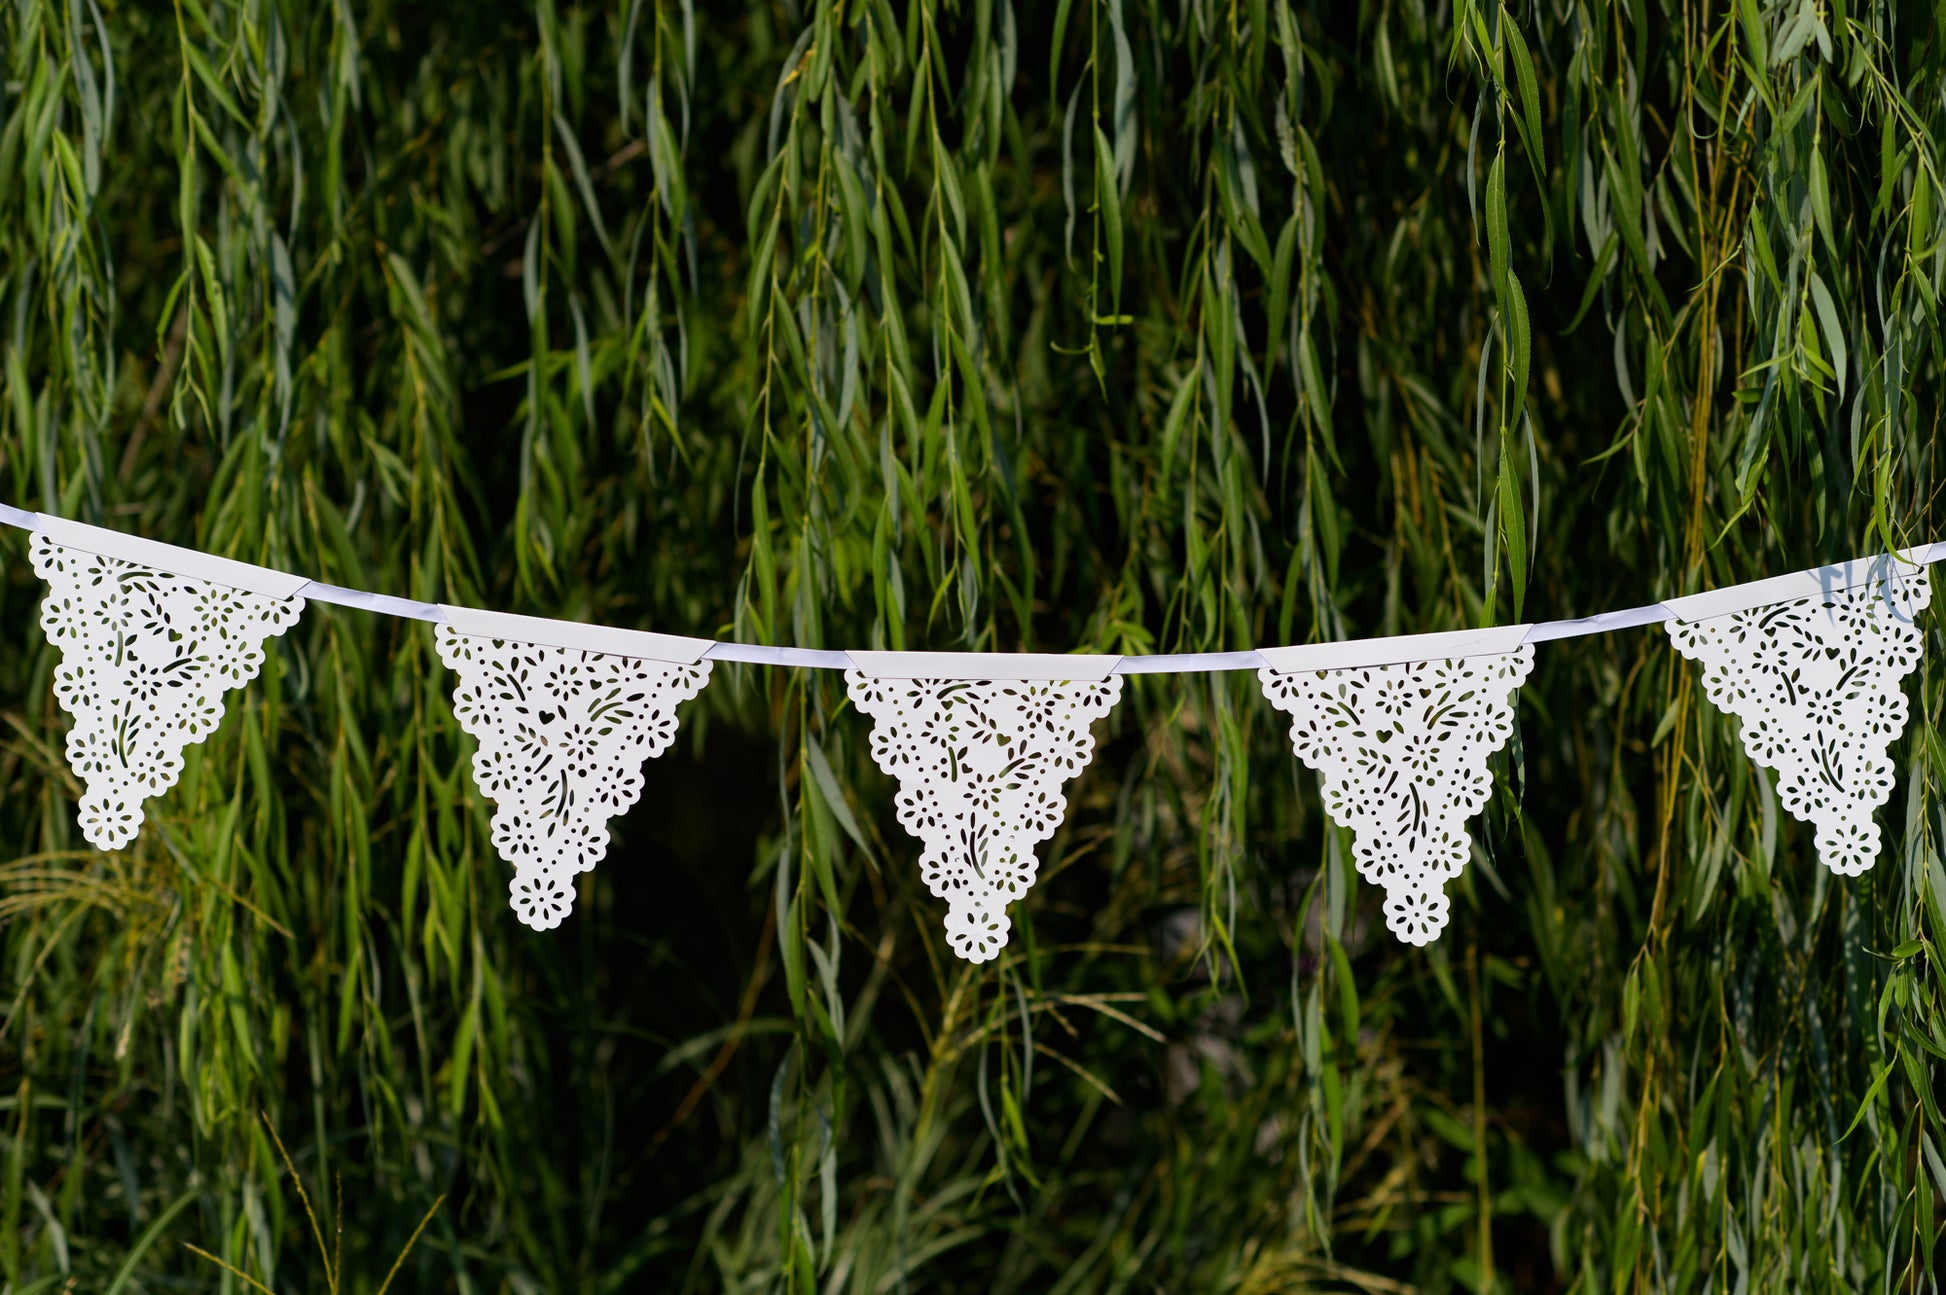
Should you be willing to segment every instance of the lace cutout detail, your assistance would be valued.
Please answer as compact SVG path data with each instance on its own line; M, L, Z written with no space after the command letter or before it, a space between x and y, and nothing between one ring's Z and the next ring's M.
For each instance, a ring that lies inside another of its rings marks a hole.
M86 839L100 849L118 849L135 839L144 820L143 801L173 788L183 770L183 749L215 732L224 714L224 694L255 679L264 662L264 639L284 633L303 611L303 598L275 598L61 545L38 532L31 541L31 565L49 586L40 611L41 626L62 657L54 677L55 698L75 722L66 739L67 761L86 787L79 806L79 824Z
M1703 666L1702 683L1711 702L1740 721L1742 745L1752 760L1779 775L1777 790L1787 811L1815 828L1818 857L1837 874L1858 875L1874 864L1881 842L1873 811L1889 799L1895 770L1885 750L1903 732L1909 712L1901 683L1921 658L1922 636L1913 621L1930 602L1930 581L1923 570L1842 590L1688 622L1672 620L1665 624L1676 650Z
M1260 671L1261 684L1272 705L1294 716L1290 734L1296 755L1321 776L1324 806L1331 819L1354 833L1356 865L1367 881L1384 887L1386 924L1399 939L1417 946L1432 942L1447 924L1451 906L1443 885L1461 873L1471 850L1465 823L1485 805L1492 787L1486 761L1513 733L1512 694L1532 668L1533 647L1524 646L1511 653L1327 671Z
M643 786L642 765L671 745L677 730L676 706L698 694L709 678L710 663L680 664L475 636L441 624L434 634L441 660L459 676L454 695L455 717L479 745L472 762L476 787L496 805L491 837L498 854L516 869L510 885L511 904L523 924L538 930L553 929L571 912L576 895L574 877L597 866L609 844L608 821L635 805Z
M1007 942L1010 926L1005 905L1024 896L1037 877L1035 846L1055 833L1067 813L1062 785L1088 765L1095 749L1090 727L1119 701L1122 680L1116 675L1101 681L886 679L854 669L847 673L849 697L873 721L872 754L881 768L898 781L897 811L900 824L923 842L920 872L932 894L949 903L945 926L949 943L961 958L977 963L992 959Z

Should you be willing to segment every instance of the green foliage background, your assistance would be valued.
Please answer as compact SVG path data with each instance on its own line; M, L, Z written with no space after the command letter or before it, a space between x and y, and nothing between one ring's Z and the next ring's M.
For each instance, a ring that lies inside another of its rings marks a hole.
M1938 0L782 0L750 5L9 0L0 108L0 479L11 502L387 593L764 643L1065 651L1214 650L1586 614L1946 535L1940 514L1942 17ZM373 1290L442 1194L394 1289L474 1291L1830 1291L1931 1289L1945 1175L1935 1074L1946 1049L1940 635L1919 675L1879 866L1834 879L1655 629L1543 648L1445 939L1423 952L1394 944L1250 674L1132 678L999 964L954 961L837 675L721 665L564 928L542 936L515 923L427 627L314 604L124 853L80 841L23 535L0 536L0 1278L8 1291ZM320 1246L270 1131L277 1131L320 1217Z

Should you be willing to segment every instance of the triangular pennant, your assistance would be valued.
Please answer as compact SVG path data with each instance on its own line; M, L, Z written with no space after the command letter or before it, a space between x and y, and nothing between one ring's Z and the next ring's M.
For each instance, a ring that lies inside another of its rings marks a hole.
M143 801L173 788L182 771L184 747L203 740L218 727L224 713L224 694L255 679L264 662L263 643L268 637L282 634L302 614L304 599L244 590L132 560L68 547L39 532L30 545L33 568L49 585L40 612L41 626L62 657L53 682L56 699L75 721L66 742L69 764L85 785L78 817L83 835L99 849L120 848L135 838L144 819ZM222 564L295 590L306 581L239 564ZM126 547L166 554L164 545Z
M698 644L692 659L675 661L521 641L466 631L468 627L502 631L516 621L545 633L549 623L443 607L451 622L436 627L439 656L458 676L453 699L455 717L479 745L472 762L476 787L496 805L491 834L496 851L516 870L509 889L512 906L523 923L539 931L556 927L574 907L576 875L596 867L609 844L608 820L632 808L643 788L642 764L671 745L677 730L676 706L701 692L712 669L699 653L708 643L553 623L560 638L595 634L600 642L639 637L660 657L659 643Z
M1751 760L1777 774L1779 799L1793 816L1815 828L1819 858L1838 875L1856 875L1873 866L1881 843L1873 812L1890 798L1894 771L1886 747L1903 732L1909 712L1901 683L1921 658L1922 635L1913 621L1930 604L1930 583L1924 568L1909 574L1893 569L1881 578L1784 601L1691 620L1670 620L1666 627L1676 650L1703 666L1702 682L1711 703L1739 720L1742 743Z
M872 753L879 766L898 781L897 813L900 823L923 843L920 874L932 893L949 904L945 927L949 942L959 957L977 963L992 959L1007 942L1010 926L1005 905L1024 896L1037 877L1036 845L1054 834L1067 813L1062 786L1088 764L1095 749L1090 727L1119 701L1122 680L1102 666L1095 679L893 678L855 668L846 675L850 699L873 720ZM878 654L852 653L854 659Z
M1446 926L1451 908L1443 885L1461 873L1471 850L1465 823L1485 805L1492 788L1487 762L1514 730L1511 693L1525 680L1533 663L1533 647L1522 646L1507 653L1340 669L1260 670L1261 683L1271 704L1293 716L1290 735L1296 755L1321 776L1324 807L1333 821L1354 833L1356 866L1367 880L1384 888L1386 924L1399 939L1415 945L1431 943Z

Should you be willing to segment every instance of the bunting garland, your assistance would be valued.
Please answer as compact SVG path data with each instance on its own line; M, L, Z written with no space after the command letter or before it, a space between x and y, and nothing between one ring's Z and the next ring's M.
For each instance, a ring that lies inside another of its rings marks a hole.
M101 555L57 542L58 527L33 536L31 564L49 586L39 614L41 626L62 657L53 677L56 700L75 721L66 738L68 764L85 786L78 817L83 836L99 849L119 849L135 839L144 820L143 801L173 788L183 769L183 749L215 732L224 714L224 694L253 680L264 664L263 641L294 624L305 604L295 591L305 580L212 559L200 564L206 572L245 583L220 583L161 565Z
M1290 732L1295 755L1320 775L1326 814L1354 834L1354 857L1361 876L1384 889L1387 927L1402 941L1420 946L1435 940L1447 923L1450 905L1443 884L1461 874L1472 846L1464 824L1486 804L1492 783L1486 763L1514 731L1511 693L1526 679L1534 660L1533 646L1515 646L1509 651L1477 656L1398 661L1355 668L1259 671L1266 698L1294 718ZM1526 627L1514 627L1514 644Z
M1819 859L1838 875L1858 875L1873 866L1880 849L1880 831L1872 815L1891 795L1894 771L1886 747L1903 732L1909 712L1901 684L1921 658L1921 635L1915 617L1929 605L1931 591L1926 572L1908 573L1890 565L1858 585L1826 585L1799 597L1666 624L1676 650L1704 666L1702 681L1711 703L1739 720L1743 747L1754 762L1778 774L1778 796L1790 814L1815 828Z
M1000 955L1012 929L1007 907L1026 896L1039 874L1036 850L1066 819L1065 786L1094 756L1092 725L1117 705L1125 674L1256 668L1266 699L1289 717L1293 753L1319 775L1326 814L1352 833L1359 873L1384 890L1387 927L1415 946L1435 940L1450 920L1445 884L1461 874L1473 848L1467 825L1492 794L1489 760L1516 731L1514 696L1533 668L1535 643L1663 621L1676 651L1700 664L1709 701L1737 720L1747 756L1776 775L1784 807L1815 829L1820 860L1843 876L1869 869L1881 848L1874 812L1889 798L1895 772L1886 751L1908 721L1903 682L1922 656L1918 617L1931 603L1926 563L1946 559L1945 543L1572 621L1228 653L1144 657L815 651L731 644L416 602L363 592L0 505L0 521L32 530L31 564L48 585L39 621L60 656L53 692L74 723L66 739L69 763L84 785L79 825L97 848L120 849L139 835L146 798L164 793L180 778L184 750L220 725L227 693L258 676L266 640L291 628L311 600L433 621L439 658L455 673L454 716L475 741L474 784L494 805L492 843L513 869L510 903L525 925L550 930L573 910L577 878L606 856L610 822L640 799L644 764L674 741L679 705L701 693L717 660L846 670L847 695L872 724L872 757L898 784L897 819L921 844L919 876L946 905L945 933L956 954L977 964Z
M872 755L883 771L898 780L897 814L901 824L924 843L919 870L931 893L948 903L945 927L949 943L962 958L977 963L989 960L1006 944L1010 928L1005 906L1025 896L1038 874L1034 846L1053 835L1066 817L1065 783L1089 763L1095 746L1090 727L1119 701L1122 679L1109 673L1113 658L965 656L949 654L854 652L861 665L847 674L848 694L860 711L873 718Z
M593 651L565 645L561 623L446 606L447 621L434 631L439 656L459 678L453 695L454 715L478 745L472 762L475 784L497 807L491 823L495 850L515 869L509 896L520 921L537 930L553 929L571 911L576 894L574 876L592 870L607 853L609 820L633 807L643 787L643 762L666 751L677 731L675 707L702 691L712 667L700 658L707 641L613 630L603 631L614 651Z

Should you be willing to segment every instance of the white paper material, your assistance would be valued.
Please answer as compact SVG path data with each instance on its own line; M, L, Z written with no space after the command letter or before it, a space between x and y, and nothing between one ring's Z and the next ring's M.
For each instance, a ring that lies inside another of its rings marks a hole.
M1121 675L1144 674L1168 674L1202 672L1219 672L1261 669L1266 662L1257 650L1244 651L1121 656L1113 671Z
M376 593L341 587L318 581L310 581L304 587L302 592L307 601L352 607L380 614L435 623L445 623L445 616L438 605Z
M1260 671L1260 681L1271 704L1293 716L1290 734L1296 756L1320 775L1325 812L1354 835L1356 865L1366 880L1384 888L1386 924L1398 938L1416 946L1432 942L1447 924L1450 907L1444 884L1461 873L1471 850L1465 823L1485 805L1492 788L1487 762L1513 732L1512 693L1531 671L1535 649L1524 645L1498 655L1413 661L1346 670Z
M1806 598L1827 598L1844 590L1884 580L1893 574L1922 575L1936 545L1921 545L1893 555L1882 554L1686 596L1665 599L1664 603L1679 620L1691 622Z
M1779 799L1794 817L1815 827L1819 858L1839 875L1856 875L1870 868L1879 853L1880 833L1872 815L1890 796L1895 770L1885 750L1903 731L1909 712L1901 685L1922 655L1922 636L1914 622L1931 600L1928 571L1883 563L1884 577L1865 584L1837 584L1785 601L1692 621L1670 621L1666 627L1678 652L1702 665L1705 691L1715 706L1739 719L1742 743L1751 760L1777 773ZM1781 579L1803 592L1802 574Z
M644 761L666 750L677 732L676 706L700 693L710 676L710 663L659 660L514 641L495 634L473 635L447 623L436 628L435 639L442 661L458 675L453 704L456 718L479 745L472 762L476 787L496 805L491 832L496 851L516 870L510 885L510 901L521 921L536 930L552 929L571 911L576 897L575 876L594 868L606 854L609 820L633 807L642 792Z
M860 668L847 674L848 695L873 720L872 755L883 770L898 781L897 813L901 824L923 843L920 871L930 891L949 905L945 926L950 945L960 957L979 964L996 956L1009 940L1007 904L1024 896L1037 878L1036 844L1052 836L1066 817L1064 784L1086 767L1095 750L1090 727L1120 700L1120 676L1075 679L875 676Z
M793 647L743 644L718 641L709 648L703 659L762 665L818 669L848 670L853 666L849 654L840 650L808 649Z
M184 748L215 731L224 715L224 694L255 679L264 661L263 642L293 625L304 607L302 598L271 596L118 557L65 546L44 530L31 541L33 567L49 586L40 611L41 626L62 657L54 678L55 698L74 720L65 745L70 766L86 787L79 806L82 835L100 849L118 849L136 838L144 818L143 800L166 792L181 776ZM188 552L156 544L166 554Z
M1586 617L1537 623L1532 626L1523 641L1528 644L1571 638L1664 622L1675 616L1667 606L1658 603L1644 606L1594 614Z
M695 665L713 645L714 641L526 616L440 604L447 623L461 633L519 643L606 654L621 657Z
M909 652L850 650L847 654L856 670L875 678L890 679L1084 680L1099 681L1109 678L1122 658L1114 655L1072 654Z
M1453 660L1509 653L1522 645L1532 625L1518 625L1362 640L1258 649L1268 669L1279 672L1352 669L1404 663Z
M303 577L44 514L36 514L35 530L63 548L122 560L128 563L274 599L289 599L299 595L309 580Z

